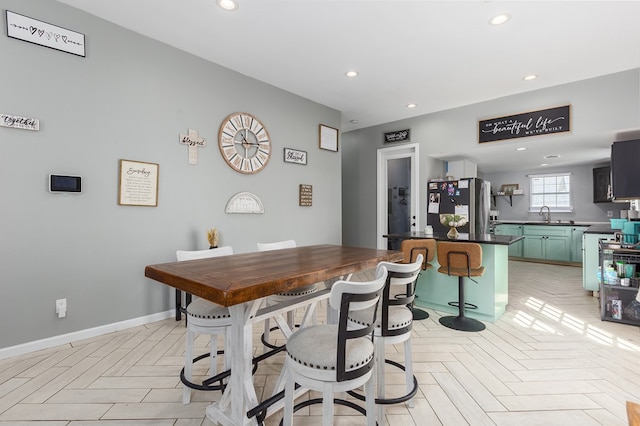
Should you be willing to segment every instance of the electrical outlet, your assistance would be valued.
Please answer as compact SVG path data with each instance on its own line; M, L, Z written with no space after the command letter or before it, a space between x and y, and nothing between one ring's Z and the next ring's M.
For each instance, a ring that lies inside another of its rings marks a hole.
M56 300L56 313L58 314L58 318L62 318L66 316L67 305L67 301L66 298L64 299L60 299Z
M607 216L608 218L612 218L613 216L613 211L607 211Z

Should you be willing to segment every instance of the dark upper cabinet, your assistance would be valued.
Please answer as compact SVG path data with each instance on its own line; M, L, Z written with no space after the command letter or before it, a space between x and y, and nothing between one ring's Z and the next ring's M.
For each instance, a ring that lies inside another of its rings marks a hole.
M593 168L593 202L595 203L612 202L611 189L611 170L610 166L604 166L604 167Z
M615 201L628 201L636 199L640 199L640 181L637 170L640 163L640 139L635 140L621 141L612 143L611 158L612 196Z

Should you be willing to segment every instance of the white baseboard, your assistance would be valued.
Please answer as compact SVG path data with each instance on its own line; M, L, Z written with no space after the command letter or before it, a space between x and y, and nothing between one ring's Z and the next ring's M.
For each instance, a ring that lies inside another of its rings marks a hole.
M175 316L175 309L171 310L111 324L105 325L61 335L0 349L0 360L11 357L25 354L53 347L118 331L170 318Z

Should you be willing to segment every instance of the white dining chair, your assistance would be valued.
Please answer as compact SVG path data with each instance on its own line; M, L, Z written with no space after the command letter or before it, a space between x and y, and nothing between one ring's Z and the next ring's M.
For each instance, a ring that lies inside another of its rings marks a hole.
M290 301L294 298L317 292L319 287L318 283L314 283L306 286L300 287L290 291L280 293L270 296L266 299L266 305L269 306L279 303ZM295 248L296 244L295 240L286 240L282 241L269 243L258 243L257 246L258 251L265 251L278 250L290 248ZM270 321L268 317L264 323L264 332L262 336L262 341L265 347L273 349L278 347L270 342L270 334L271 330ZM287 322L291 330L294 330L295 324L295 310L291 310L287 312ZM312 319L313 323L316 324L316 316L315 310Z
M201 298L194 298L190 304L186 306L186 328L185 365L181 379L184 385L183 394L183 404L189 404L191 397L191 387L184 383L184 380L192 384L194 341L196 333L206 334L210 335L210 360L209 373L212 378L217 374L218 351L217 346L217 336L223 336L224 348L228 347L227 341L228 337L228 328L231 324L231 316L228 308ZM176 255L177 261L184 261L232 255L234 251L230 245L217 248L204 250L189 251L177 250ZM224 362L225 370L229 369L230 361L225 355Z
M389 272L375 319L374 339L376 358L375 364L377 381L377 387L376 402L378 406L378 424L385 425L385 405L407 402L410 409L414 407L413 397L417 391L418 385L413 373L411 335L413 320L412 306L415 296L416 282L423 266L423 254L418 254L412 264L381 262L377 267L385 267ZM386 399L385 390L385 367L387 363L404 370L406 395ZM353 311L349 313L349 325L353 327L370 325L372 307L365 310ZM385 359L385 346L403 344L404 348L404 366L397 362ZM352 396L363 398L359 395Z
M293 420L295 384L311 390L322 392L323 418L323 426L332 425L334 412L334 393L349 391L364 385L365 393L365 413L368 426L376 425L375 400L373 381L374 355L374 344L372 340L372 333L375 321L376 308L387 279L387 269L383 266L379 266L376 271L376 277L373 281L363 282L338 281L332 286L329 301L330 306L339 312L338 324L324 324L305 327L292 334L286 345L285 372L286 382L283 420L284 426L290 426ZM348 319L349 312L364 310L371 316L365 322L369 324L356 327L350 325ZM317 401L312 400L303 402L303 406Z

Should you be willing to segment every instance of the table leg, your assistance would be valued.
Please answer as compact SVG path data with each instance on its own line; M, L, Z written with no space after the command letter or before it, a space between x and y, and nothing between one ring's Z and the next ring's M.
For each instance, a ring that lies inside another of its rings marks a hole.
M232 320L230 328L230 346L224 356L230 356L231 373L226 390L219 402L207 406L206 413L208 419L215 423L227 426L234 426L257 425L256 418L247 418L246 414L249 408L256 406L258 402L252 376L252 358L253 354L252 333L252 323L250 319L255 313L262 301L254 301L232 306L229 308Z

